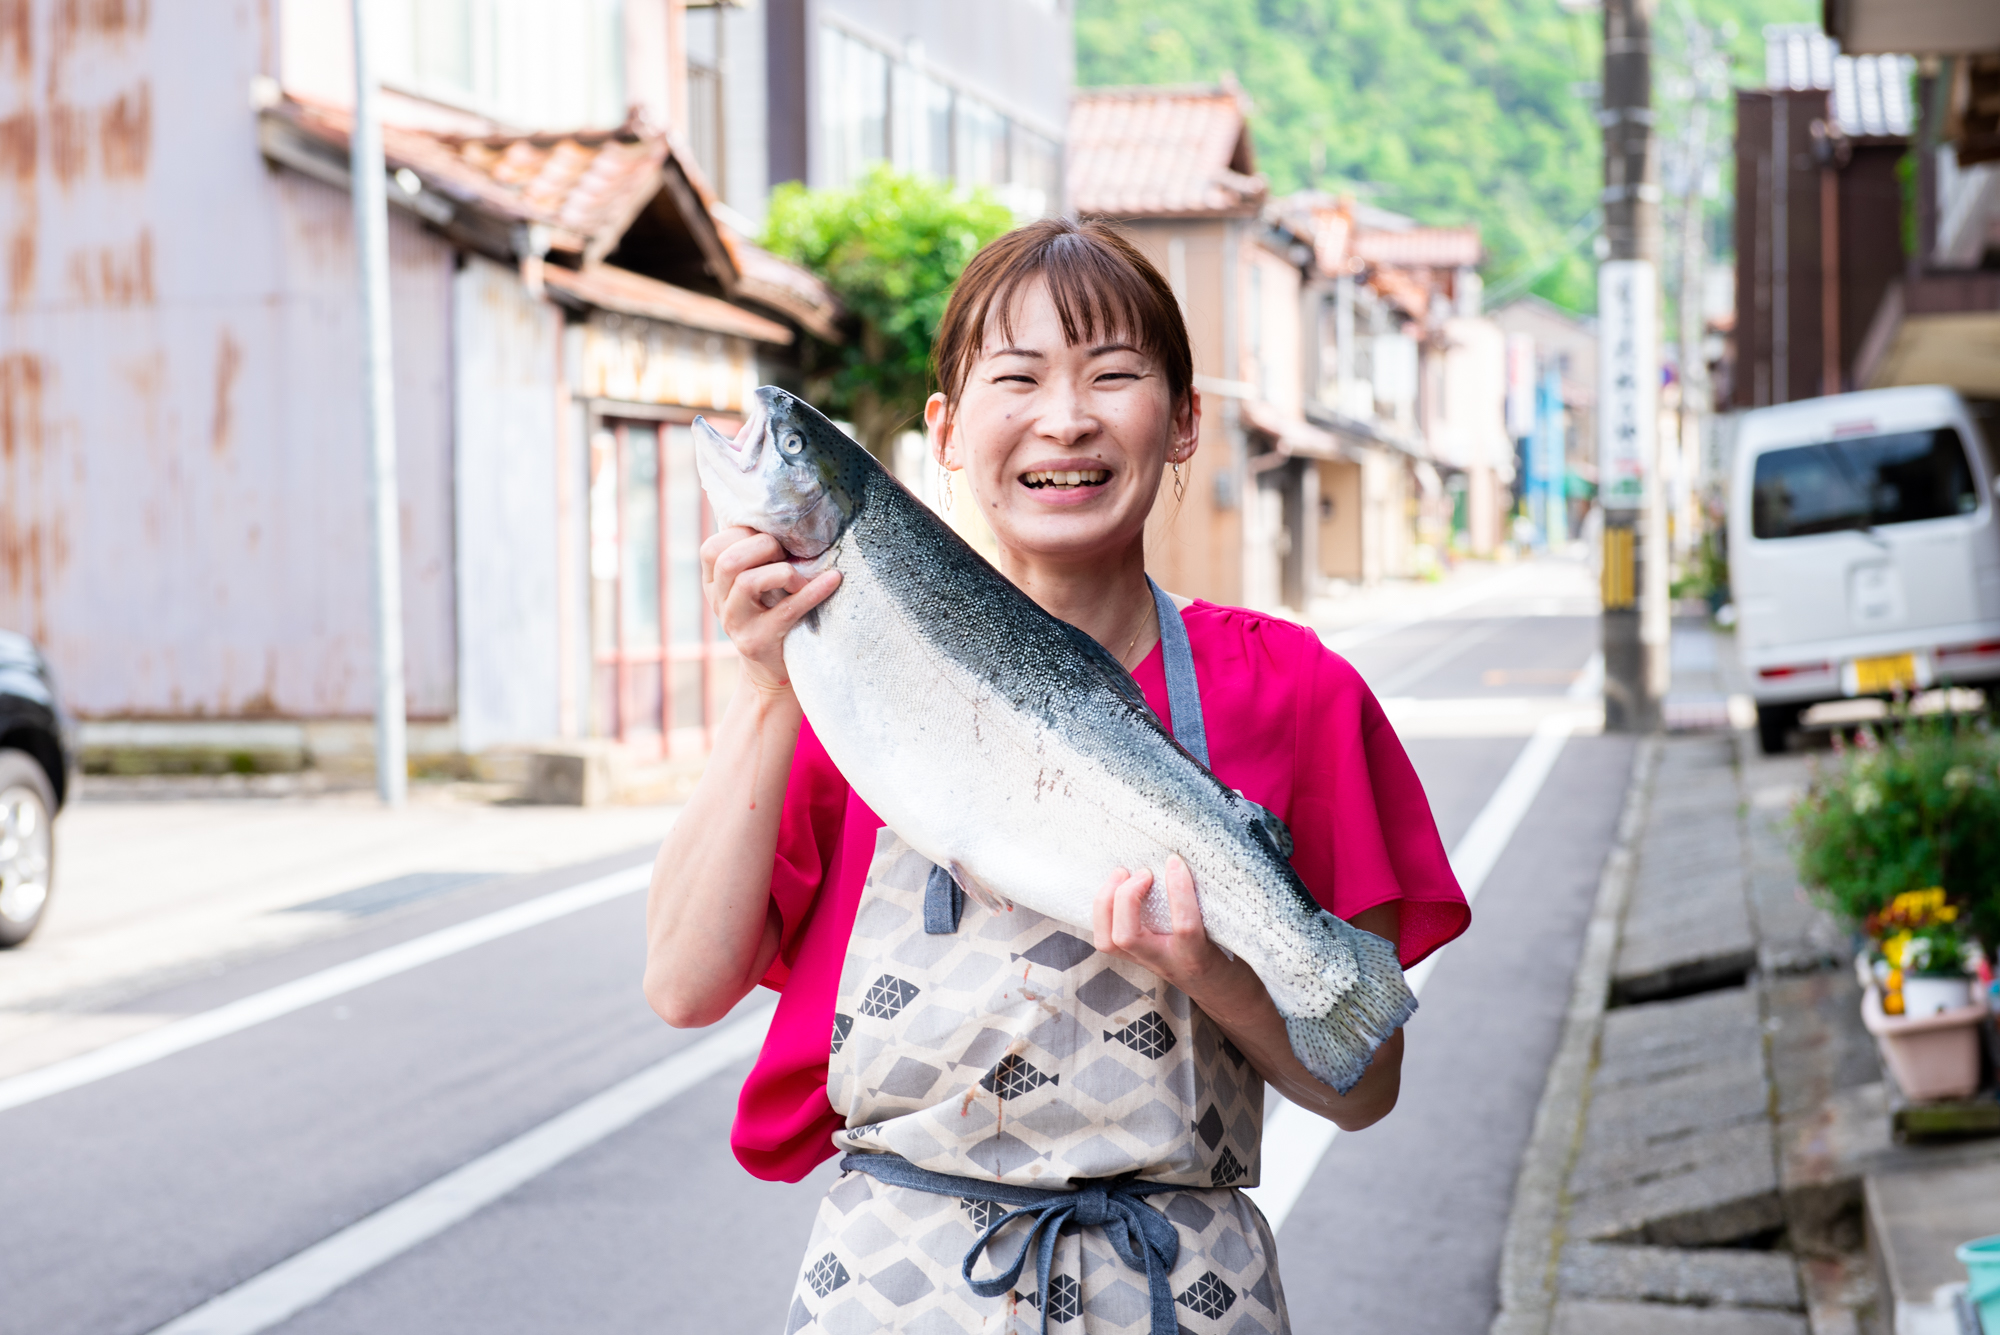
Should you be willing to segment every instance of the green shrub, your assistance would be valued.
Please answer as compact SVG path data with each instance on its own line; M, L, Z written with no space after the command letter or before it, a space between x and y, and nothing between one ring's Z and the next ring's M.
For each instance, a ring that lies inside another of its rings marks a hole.
M952 289L964 267L984 245L1014 225L1011 212L984 189L970 191L877 166L849 190L810 190L796 183L780 184L772 193L762 245L818 274L846 304L854 324L854 337L836 347L808 336L802 351L808 397L822 410L852 422L863 445L885 461L896 433L921 426L921 415L930 390L930 349Z
M1912 722L1880 733L1864 729L1854 745L1840 748L1831 762L1818 766L1807 793L1793 811L1799 875L1823 904L1857 929L1903 892L1941 886L1991 956L2000 945L2000 742L1984 723L1946 717Z

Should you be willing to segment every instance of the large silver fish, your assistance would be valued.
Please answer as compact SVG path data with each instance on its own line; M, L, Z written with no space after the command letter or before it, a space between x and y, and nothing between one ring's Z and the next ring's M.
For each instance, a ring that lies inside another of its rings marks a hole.
M1090 637L1038 607L816 410L781 389L764 387L755 412L733 442L697 419L696 464L719 526L742 525L775 536L801 571L841 570L841 586L789 633L784 649L790 680L818 738L862 799L913 848L950 872L981 903L1016 903L1089 932L1095 895L1115 867L1162 869L1178 853L1191 871L1207 933L1254 969L1284 1016L1292 1049L1314 1076L1344 1093L1359 1079L1375 1049L1416 1007L1391 944L1321 911L1289 864L1290 835L1275 816L1231 790L1173 741L1121 665ZM1167 929L1163 893L1156 887L1143 912L1156 931Z

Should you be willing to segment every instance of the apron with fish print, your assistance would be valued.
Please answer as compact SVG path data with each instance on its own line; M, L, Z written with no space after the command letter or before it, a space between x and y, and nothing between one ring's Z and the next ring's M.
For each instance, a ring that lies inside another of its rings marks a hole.
M1271 1230L1242 1189L1258 1182L1264 1084L1250 1062L1184 994L1141 966L1103 954L1066 925L1019 907L995 910L965 897L951 879L887 828L880 831L838 987L826 1094L847 1128L835 1134L844 1172L821 1202L790 1306L785 1333L948 1335L1281 1335L1289 1330ZM1172 720L1179 741L1207 763L1187 633L1176 605L1155 585Z

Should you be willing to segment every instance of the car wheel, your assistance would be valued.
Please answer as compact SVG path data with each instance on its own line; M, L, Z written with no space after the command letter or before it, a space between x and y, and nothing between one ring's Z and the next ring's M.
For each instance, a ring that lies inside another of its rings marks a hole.
M1767 755L1781 755L1787 750L1790 732L1796 727L1803 710L1802 706L1795 704L1761 705L1757 705L1757 723L1761 753Z
M54 854L52 817L55 807L53 787L39 763L26 752L0 748L0 948L17 946L31 935L43 917L51 889Z

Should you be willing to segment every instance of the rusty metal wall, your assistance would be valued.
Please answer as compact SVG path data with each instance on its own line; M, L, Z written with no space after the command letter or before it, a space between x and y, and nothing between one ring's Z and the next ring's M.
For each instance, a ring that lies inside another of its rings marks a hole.
M267 166L257 150L251 79L276 70L270 5L164 5L143 0L0 0L0 257L7 308L0 334L0 624L30 632L48 649L71 705L86 716L358 716L372 711L364 459L360 428L356 282L347 195ZM455 693L449 372L452 252L401 217L391 224L411 708L418 716L449 716Z

